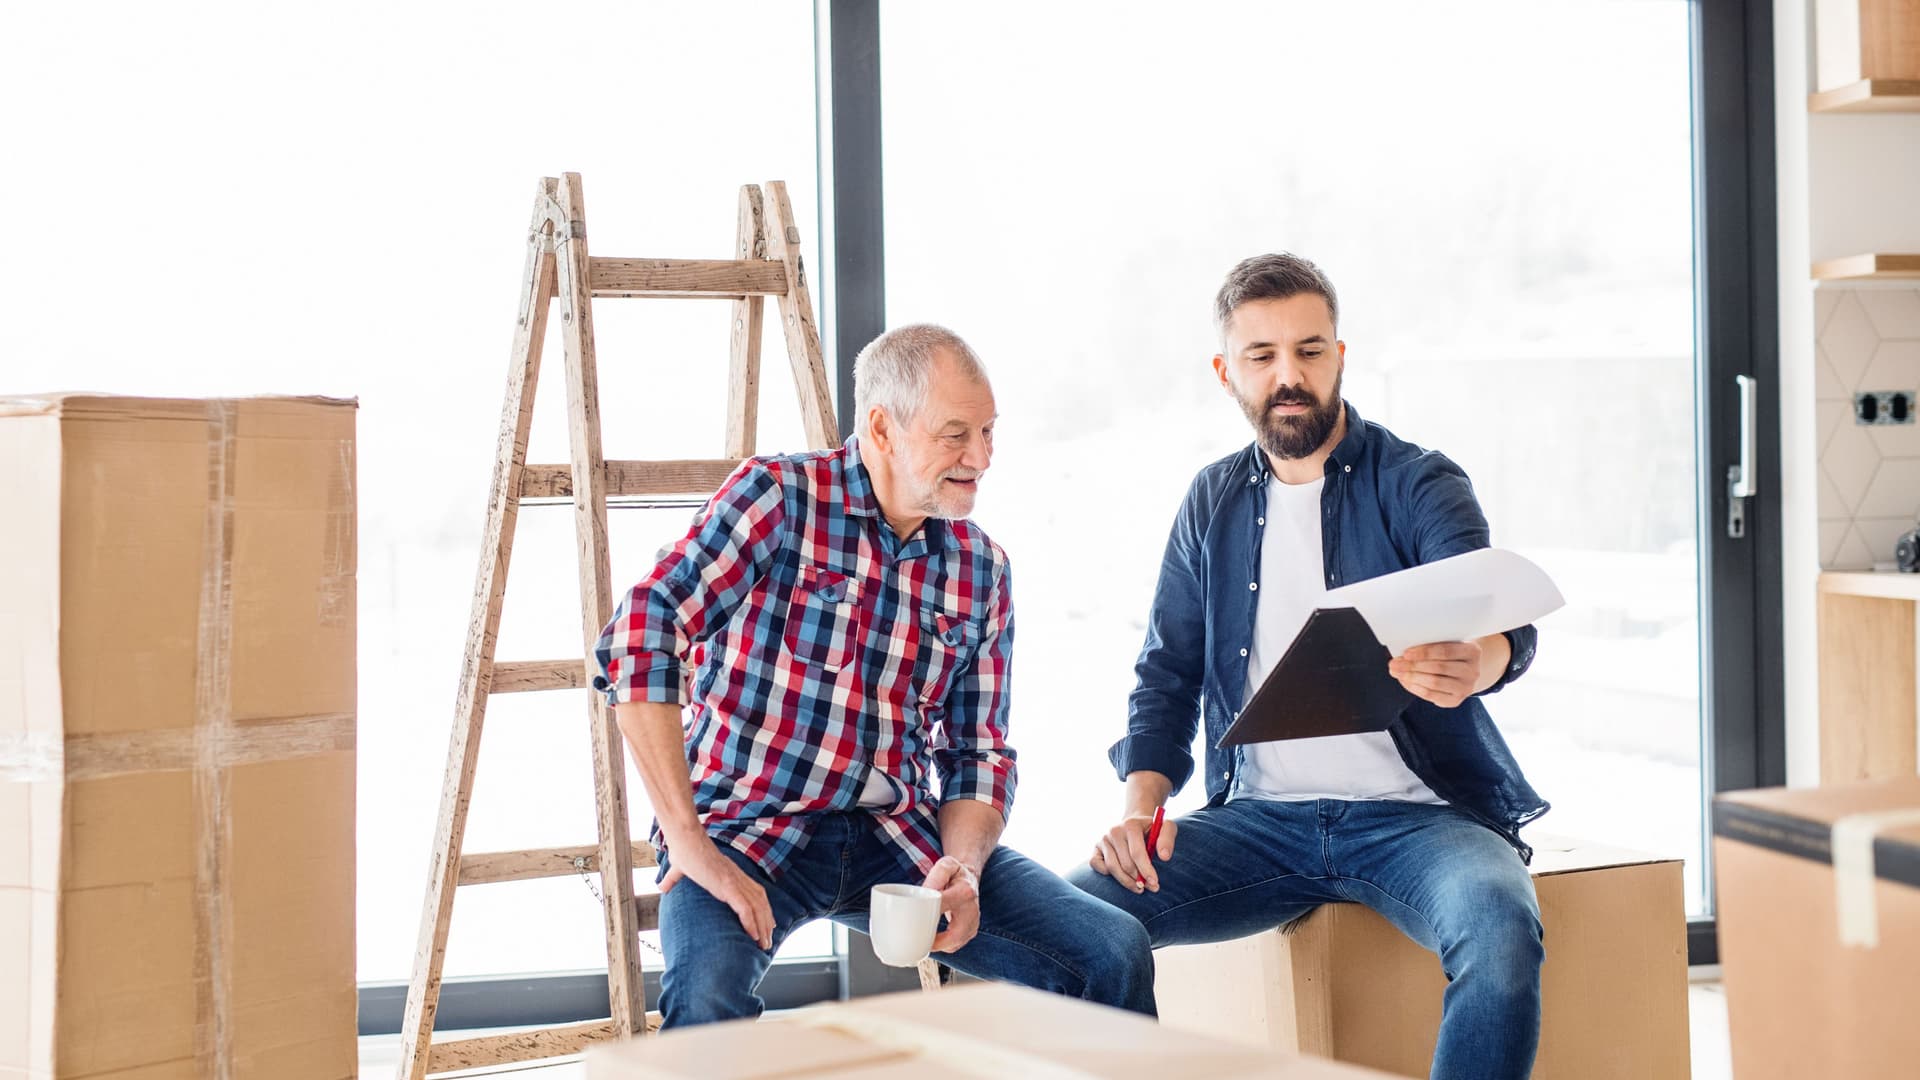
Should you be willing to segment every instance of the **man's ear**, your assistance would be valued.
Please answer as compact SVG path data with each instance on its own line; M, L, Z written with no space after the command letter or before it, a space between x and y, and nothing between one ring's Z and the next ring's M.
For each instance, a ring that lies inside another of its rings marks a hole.
M1222 354L1215 354L1211 360L1212 366L1221 387L1231 392L1231 386L1228 376L1226 357Z
M891 420L883 408L877 405L870 407L867 416L867 428L874 450L883 454L891 453L894 432L891 428Z

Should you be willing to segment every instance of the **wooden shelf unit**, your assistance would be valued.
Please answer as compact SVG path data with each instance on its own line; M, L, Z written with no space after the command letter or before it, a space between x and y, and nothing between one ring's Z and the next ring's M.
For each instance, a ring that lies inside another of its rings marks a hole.
M1920 254L1869 253L1818 261L1812 266L1812 277L1817 281L1886 280L1920 280Z
M1815 113L1863 113L1920 112L1920 80L1890 79L1864 79L1854 83L1809 95L1809 110Z
M1827 571L1819 576L1818 614L1821 784L1913 776L1916 772L1920 724L1920 574Z

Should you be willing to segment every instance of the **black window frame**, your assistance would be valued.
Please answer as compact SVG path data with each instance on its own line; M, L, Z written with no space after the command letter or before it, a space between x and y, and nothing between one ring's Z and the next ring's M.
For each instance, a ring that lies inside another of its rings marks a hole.
M1711 876L1711 795L1786 783L1780 435L1776 135L1772 5L1744 0L1692 0L1697 368L1701 594L1703 742L1703 870ZM1741 417L1734 379L1742 374L1757 380L1755 435L1756 496L1746 500L1747 536L1729 537L1727 467L1739 459ZM1716 922L1711 914L1688 921L1689 960L1693 965L1718 963Z

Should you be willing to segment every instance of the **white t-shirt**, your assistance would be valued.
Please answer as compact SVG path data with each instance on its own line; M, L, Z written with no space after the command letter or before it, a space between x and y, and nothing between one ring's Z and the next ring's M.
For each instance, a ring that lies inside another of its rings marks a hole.
M892 785L882 771L877 768L870 768L862 792L857 802L857 806L870 808L891 806L898 801Z
M1388 732L1367 733L1252 744L1242 747L1242 762L1230 797L1291 801L1325 798L1351 800L1392 800L1428 803L1443 803L1406 765ZM1279 660L1325 593L1321 520L1322 479L1291 486L1270 475L1260 559L1254 633L1249 655L1245 704Z

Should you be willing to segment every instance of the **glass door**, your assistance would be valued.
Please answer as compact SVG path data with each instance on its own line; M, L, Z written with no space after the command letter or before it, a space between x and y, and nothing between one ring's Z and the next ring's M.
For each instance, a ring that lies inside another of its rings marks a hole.
M976 518L1007 548L1018 571L1021 630L1013 731L1025 782L1007 840L1060 871L1082 859L1119 796L1102 751L1119 733L1167 526L1194 472L1250 440L1241 415L1213 382L1210 298L1227 269L1247 254L1287 249L1318 261L1341 292L1347 400L1401 436L1453 457L1472 478L1497 544L1520 551L1553 574L1569 603L1542 623L1539 660L1488 706L1552 812L1531 829L1684 858L1689 914L1709 912L1702 807L1717 778L1701 761L1711 716L1703 642L1744 628L1704 625L1722 461L1702 462L1712 399L1705 345L1696 85L1699 5L1682 0L1491 3L1214 3L1168 12L1149 3L975 4L963 20L938 7L888 6L882 18L887 323L938 320L969 338L991 369L1001 410L995 476L984 486Z

